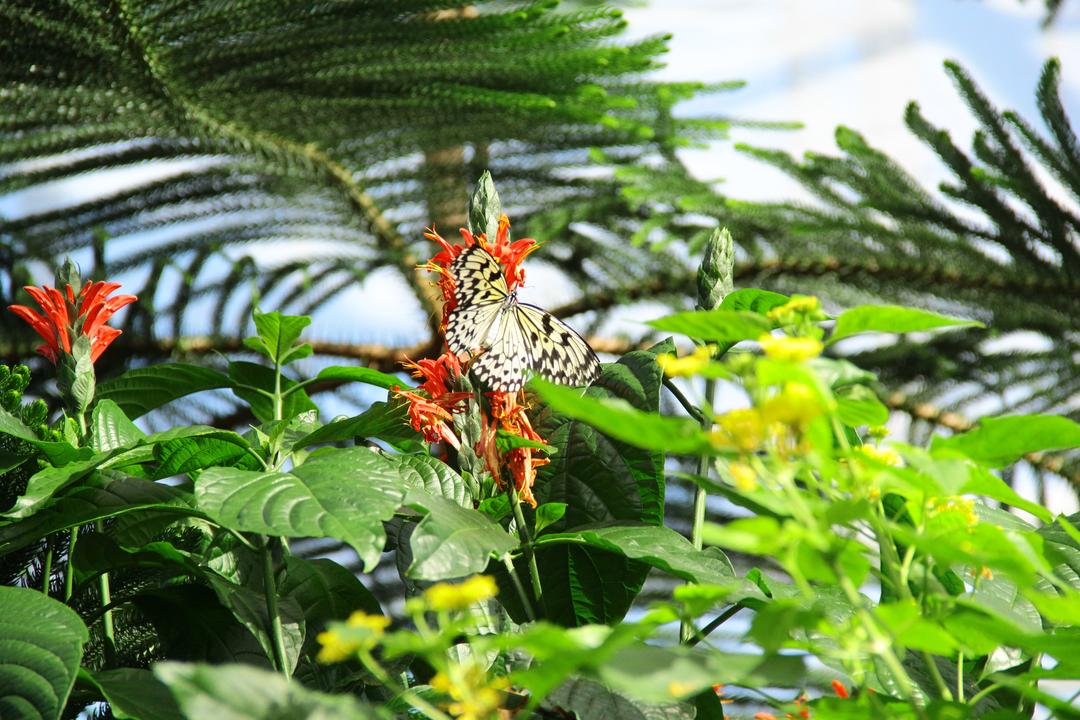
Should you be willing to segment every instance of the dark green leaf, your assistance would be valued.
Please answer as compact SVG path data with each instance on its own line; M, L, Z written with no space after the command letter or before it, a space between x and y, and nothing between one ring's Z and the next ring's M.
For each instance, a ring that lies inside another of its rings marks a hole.
M401 441L419 440L421 436L408 425L408 417L405 404L375 402L369 409L354 417L335 420L293 442L293 448L309 447L314 445L371 438L379 438L396 445Z
M60 466L79 459L86 459L94 453L90 448L77 448L67 442L59 441L42 441L19 419L0 406L0 434L6 434L20 439L30 444L42 452L53 465Z
M213 369L182 363L164 363L147 367L131 369L117 377L99 384L97 392L97 401L110 400L116 403L130 419L137 418L156 408L187 395L206 390L228 387L232 383L227 376Z
M297 603L303 614L306 626L305 652L313 652L317 646L314 639L330 620L345 620L353 611L361 610L369 614L383 614L377 600L352 572L330 559L319 559L309 560L291 555L285 558L285 574L279 586L279 594Z
M985 327L982 323L950 317L924 310L891 305L867 305L846 310L838 316L832 333L828 340L830 344L853 335L869 332L880 332L897 334L922 331L943 327Z
M1029 453L1069 449L1080 447L1080 424L1064 416L1038 415L1020 415L982 419L975 429L947 438L935 435L931 447L935 453L944 450L959 452L972 459L994 467L1002 467L1017 461Z
M170 692L154 675L150 670L131 668L124 668L91 672L83 668L80 672L80 681L90 682L100 693L103 699L109 703L112 715L120 720L144 720L148 718L155 720L183 720L184 717Z
M390 390L394 387L410 388L410 384L393 375L381 372L372 368L348 366L331 366L323 368L314 379L320 381L359 382Z
M382 522L391 518L404 497L405 487L400 471L378 452L365 447L325 450L289 472L256 472L211 467L196 480L195 491L199 508L220 523L234 530L289 537L333 537L343 540L355 549L369 571L376 565L386 540Z
M72 689L89 633L79 616L71 609L35 590L0 586L0 717L58 719L64 709L65 702Z
M396 468L404 482L409 486L424 490L431 494L447 498L464 507L473 508L473 502L464 480L454 469L444 462L427 454L406 455L402 454L386 454L384 459Z
M685 704L646 705L633 700L591 679L576 677L568 680L551 693L543 703L544 708L573 714L580 720L607 720L617 718L621 720L693 720L697 717L693 707Z
M562 519L566 512L568 504L560 502L550 502L540 505L536 510L536 515L534 532L538 534L551 525Z
M760 314L766 314L769 310L787 303L790 298L785 295L771 291L751 288L743 288L735 291L727 295L720 304L719 309L729 311L748 311Z

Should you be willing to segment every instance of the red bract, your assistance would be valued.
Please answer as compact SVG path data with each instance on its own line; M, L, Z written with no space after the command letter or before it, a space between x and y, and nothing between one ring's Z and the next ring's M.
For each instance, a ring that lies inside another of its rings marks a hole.
M85 335L91 339L91 360L95 362L121 331L105 324L116 312L137 299L134 295L108 296L120 287L119 283L98 281L84 286L77 297L70 284L66 285L64 294L55 288L47 286L38 287L28 286L24 288L41 308L44 314L22 305L10 305L9 309L29 324L46 341L35 350L56 364L62 353L71 353L73 339Z

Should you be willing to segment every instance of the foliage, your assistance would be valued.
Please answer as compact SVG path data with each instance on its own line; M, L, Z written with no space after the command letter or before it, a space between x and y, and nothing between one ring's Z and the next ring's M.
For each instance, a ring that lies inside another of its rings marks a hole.
M212 379L250 405L257 422L245 433L186 423L147 435L129 417L206 388L211 377L177 362L145 367L101 385L87 410L73 402L42 439L28 424L35 415L8 402L0 415L7 451L34 471L0 519L0 558L54 566L59 582L0 588L0 658L5 708L42 717L73 717L93 703L106 702L115 717L497 717L501 713L547 717L725 717L718 694L757 705L758 717L1031 718L1037 702L1061 718L1078 717L1075 707L1040 687L1041 679L1079 679L1080 516L1062 517L1018 495L994 472L1035 451L1080 447L1080 426L1065 417L996 418L962 435L935 438L927 447L881 440L886 410L872 389L875 376L820 351L836 337L902 327L905 332L948 332L971 321L894 306L861 306L830 319L815 298L743 289L655 323L683 328L694 340L727 339L681 359L671 343L625 355L586 393L535 380L511 398L475 386L466 358L416 366L425 383L409 391L371 368L335 368L327 376L387 390L386 403L354 418L323 423L293 362L307 354L307 318L259 311L246 344L262 357ZM745 516L725 525L697 521L689 539L663 525L663 463L681 457L697 461L692 483L745 509ZM346 542L371 570L381 551L390 551L411 593L402 613L391 613L336 559L309 560L291 552L289 539L317 537ZM714 415L711 396L691 403L660 365L685 377L724 378L746 396L746 407ZM685 582L632 620L624 616L650 570ZM752 615L735 652L717 646L714 633L738 612ZM475 201L479 227L498 227L496 196L486 185ZM731 253L719 252L704 266L703 288L731 277ZM693 419L660 414L663 387ZM724 333L753 325L755 346ZM737 553L751 569L736 571L725 552ZM551 457L530 473L534 451ZM679 640L668 629L677 621L687 630ZM24 560L27 547L45 557Z

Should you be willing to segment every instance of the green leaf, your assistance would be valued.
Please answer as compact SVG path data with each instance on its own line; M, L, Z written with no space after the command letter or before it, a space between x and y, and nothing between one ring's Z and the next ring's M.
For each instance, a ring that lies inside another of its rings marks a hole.
M157 465L153 473L153 479L160 479L194 472L208 467L219 466L253 470L261 467L259 460L234 439L211 435L182 438L159 443L154 446L154 455Z
M895 639L900 646L944 656L951 656L958 648L958 644L946 630L931 620L923 617L919 607L913 600L893 603L883 603L874 608L873 613Z
M464 507L473 508L473 502L464 479L450 466L444 462L427 454L408 455L400 454L388 454L384 456L386 461L397 469L406 486L424 490L431 494L447 498Z
M131 602L154 627L160 641L162 654L166 657L179 657L210 662L239 662L270 668L271 664L258 640L234 616L232 612L221 604L213 590L203 585L189 584L144 591L131 598Z
M562 519L565 514L568 507L566 503L558 502L549 502L541 505L536 509L535 526L534 530L537 535L548 527Z
M568 542L585 544L643 562L690 582L721 584L732 581L736 576L729 560L715 548L705 551L696 550L685 537L668 528L660 526L612 526L571 532L545 535L536 539L537 547Z
M31 589L0 586L0 718L59 719L75 680L89 633L79 616L65 605Z
M559 450L539 472L534 492L540 505L556 502L567 504L565 516L548 528L548 532L611 523L662 525L664 498L663 451L642 449L602 433L590 425L559 412L556 408L541 405L533 415L533 425L539 435ZM543 583L544 605L548 619L568 626L616 622L624 616L650 570L650 565L586 545L564 545L538 549L537 559ZM658 410L663 375L655 360L656 353L675 351L672 341L666 341L649 350L626 353L617 363L604 365L601 376L587 391L588 399L621 398L638 411L654 413ZM508 585L500 599L516 617L523 618L523 609L516 607L514 591ZM518 573L528 573L522 561Z
M273 393L275 385L274 369L253 363L238 361L229 363L229 377L232 383L232 392L249 404L254 415L262 422L269 422L275 420L273 403L272 399L263 393ZM282 401L282 419L287 420L317 408L302 388L289 393ZM282 375L281 380L281 388L282 392L293 389L298 383Z
M331 366L323 368L316 376L314 380L321 381L352 382L359 382L390 390L395 386L408 389L411 385L394 375L381 372L372 368L349 366Z
M285 718L333 718L337 720L369 720L384 716L347 695L329 695L306 689L298 683L289 681L280 674L244 665L212 665L160 662L153 667L154 675L166 685L188 718L212 718L216 720L281 720Z
M832 333L827 342L831 344L849 336L869 332L880 332L897 334L922 331L943 327L986 327L980 322L955 318L924 310L891 305L867 305L846 310L838 316Z
M386 539L382 523L391 518L404 497L405 487L399 471L380 454L366 447L325 450L289 472L254 472L214 467L203 472L196 481L195 492L199 508L223 525L234 530L289 537L332 537L343 540L356 550L369 572L377 563Z
M754 340L773 329L774 322L755 312L726 310L722 307L715 310L685 311L647 322L652 327L662 331L682 334L695 339L724 343L735 343L745 340Z
M407 572L408 577L417 580L440 580L462 577L482 572L486 568L491 557L500 557L515 549L518 544L503 528L478 511L462 507L448 499L410 488L405 504L425 509L427 513L412 533L411 544L413 560Z
M732 311L747 311L764 315L770 310L785 304L790 300L789 296L770 291L750 288L736 290L725 297L719 306L719 310Z
M500 454L504 454L516 448L527 448L537 450L549 454L556 453L558 449L541 441L536 441L501 429L496 429L496 449Z
M142 720L146 718L157 720L183 720L184 717L170 692L154 675L150 670L131 668L123 668L93 672L83 668L80 671L80 681L92 684L109 704L112 715L120 720Z
M175 488L134 477L93 477L56 500L53 504L17 522L0 526L0 556L36 541L47 534L90 522L140 510L155 510L177 517L199 515L187 502L183 493Z
M579 720L607 720L615 718L622 720L694 720L697 716L693 707L685 704L649 705L640 703L593 680L575 676L565 682L548 695L541 705L545 708L567 715L571 714Z
M116 403L111 400L105 399L98 401L93 410L91 428L91 446L98 452L109 451L120 448L133 447L146 436L126 415Z
M1002 467L1015 462L1030 453L1071 449L1080 447L1080 424L1066 417L1046 415L1019 415L982 419L976 428L949 438L934 436L931 446L932 452L951 451L960 453L976 461L995 467Z
M697 423L687 418L670 417L638 409L622 398L598 397L593 394L584 395L578 390L551 383L537 377L531 380L529 385L551 410L572 419L584 421L610 437L643 449L676 454L698 454L712 452L713 447L708 436Z
M97 401L109 400L114 401L129 418L135 419L150 411L181 397L206 390L229 387L231 382L227 376L213 369L184 363L165 363L146 367L131 369L117 377L99 384L97 391Z
M369 614L382 614L382 610L377 600L352 572L332 560L322 558L310 560L291 555L285 558L285 572L278 588L280 595L296 603L302 612L306 626L305 653L313 653L317 648L316 637L329 620L345 620L353 611L361 610Z
M878 398L872 390L863 385L850 385L839 390L835 395L837 411L841 422L850 427L869 426L879 426L885 424L889 417L889 410Z
M291 447L296 448L310 447L314 445L353 440L357 438L380 438L392 443L396 441L421 438L419 434L412 430L408 423L406 405L377 402L361 414L353 417L335 420L295 441Z
M53 465L60 466L79 459L86 459L94 453L90 448L77 448L67 442L59 441L42 441L21 420L0 406L0 434L7 434L25 441L39 450L46 456Z
M311 346L304 344L296 345L304 328L311 324L311 319L306 316L287 316L276 312L264 313L254 312L253 317L258 337L245 339L244 344L250 349L263 354L273 362L283 365L311 354Z
M1044 523L1050 523L1053 519L1052 513L1038 503L1025 499L999 477L983 467L971 465L969 479L958 488L949 494L978 494L1027 511Z

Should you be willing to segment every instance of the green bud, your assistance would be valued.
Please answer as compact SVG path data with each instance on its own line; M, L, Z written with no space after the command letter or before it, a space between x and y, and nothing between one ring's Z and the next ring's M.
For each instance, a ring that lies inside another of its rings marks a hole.
M10 389L0 394L0 406L9 411L10 412L15 412L20 404L22 393L16 390Z
M697 277L697 309L708 310L717 308L726 296L733 291L734 257L734 242L728 230L717 228L706 243L703 257Z
M501 203L491 175L489 171L485 171L480 178L469 204L468 223L469 229L473 234L486 233L489 240L493 240L497 234L499 219L502 213Z
M48 413L48 407L45 401L41 399L37 399L28 405L23 410L23 419L26 424L32 426L43 426L47 419Z
M70 285L76 295L80 294L82 287L82 276L78 265L69 258L65 258L64 262L57 270L55 276L55 287L63 292L64 285Z
M5 365L0 364L0 388L4 387L8 379L11 375L11 371L9 367Z

